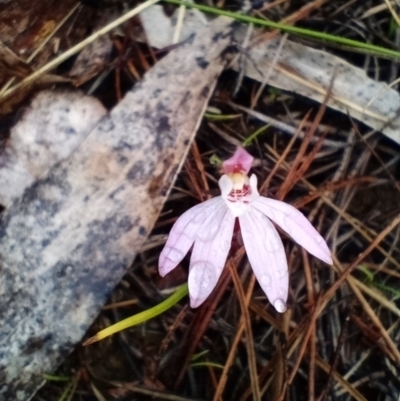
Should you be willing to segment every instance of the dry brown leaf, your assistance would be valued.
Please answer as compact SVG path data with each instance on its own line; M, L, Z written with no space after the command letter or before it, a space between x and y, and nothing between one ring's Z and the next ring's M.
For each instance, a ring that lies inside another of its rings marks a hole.
M276 63L271 74L268 74L282 37L278 36L271 40L244 51L243 57L248 59L244 67L247 76L261 82L267 81L270 85L296 93L322 103L329 89L333 75L334 79L332 90L327 102L327 106L347 114L376 130L381 131L395 142L400 143L400 94L385 83L376 81L368 77L365 71L325 51L317 50L307 46L287 40L279 50ZM170 18L165 15L160 6L155 5L141 13L141 17L148 41L153 47L162 48L171 45L176 19L175 14ZM188 10L186 14L181 32L180 40L184 40L207 23L206 16L196 10ZM248 29L244 26L235 30L235 36L238 44L242 43ZM259 36L262 31L256 29L253 36ZM237 64L233 66L237 70L244 66Z
M154 67L96 127L71 157L55 166L46 177L37 181L3 213L0 228L0 255L1 263L0 290L0 366L3 384L0 388L0 400L28 400L42 384L44 373L52 372L83 335L103 305L110 292L119 281L141 248L153 226L186 155L218 78L229 58L227 49L232 42L231 21L225 19L222 24L213 24L186 43L171 52Z

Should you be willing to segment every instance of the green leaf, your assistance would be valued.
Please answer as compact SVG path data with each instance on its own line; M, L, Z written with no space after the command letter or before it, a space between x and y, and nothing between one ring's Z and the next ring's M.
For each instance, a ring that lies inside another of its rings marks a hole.
M173 294L169 297L159 304L147 310L127 318L105 329L100 331L94 336L87 340L83 345L85 346L101 340L109 336L126 329L136 325L140 324L157 316L169 309L173 306L177 304L184 296L188 295L188 287L187 282L177 288Z

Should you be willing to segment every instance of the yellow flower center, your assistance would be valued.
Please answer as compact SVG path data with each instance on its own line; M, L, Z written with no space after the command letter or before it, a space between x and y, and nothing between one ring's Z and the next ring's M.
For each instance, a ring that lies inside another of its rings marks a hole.
M244 187L247 183L248 185L248 178L246 174L241 172L235 172L227 175L231 178L233 185L233 190L235 191L239 191L243 190Z

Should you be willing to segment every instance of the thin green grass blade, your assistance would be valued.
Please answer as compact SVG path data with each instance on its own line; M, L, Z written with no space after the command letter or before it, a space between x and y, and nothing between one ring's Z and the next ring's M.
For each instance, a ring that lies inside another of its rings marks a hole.
M71 377L63 376L47 374L43 374L43 378L48 381L59 382L67 382L71 380L73 378Z
M178 5L182 5L188 8L194 8L207 13L230 17L238 21L248 23L252 23L256 25L276 29L292 34L305 37L318 39L322 41L343 45L349 48L354 48L366 52L364 53L391 59L400 59L400 52L398 51L371 44L326 33L275 22L257 18L235 12L228 11L203 5L195 4L179 0L164 0L165 2Z
M248 137L243 141L242 146L245 147L251 145L254 140L268 128L272 125L270 124L268 124L261 127Z
M223 369L224 367L223 365L212 362L200 362L196 363L190 364L191 367L213 367Z

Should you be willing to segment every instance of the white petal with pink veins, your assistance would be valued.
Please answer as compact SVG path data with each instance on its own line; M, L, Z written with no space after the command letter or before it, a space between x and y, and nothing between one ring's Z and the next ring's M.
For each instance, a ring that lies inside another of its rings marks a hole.
M216 223L221 215L224 215L227 210L225 202L219 196L219 202L211 207L213 208L208 208L203 211L203 214L196 217L195 221L201 223L201 227L196 231L195 241L199 240L206 243L210 244L214 239L216 235L220 236L220 226Z
M212 221L214 215L218 213L221 207L226 206L220 196L199 204L190 209L180 216L172 227L168 238L159 258L159 274L163 277L177 266L185 256L194 242L196 238L201 238L205 239L209 236L208 240L212 240L218 231L211 232L207 222Z
M210 223L218 228L218 233L211 242L204 242L196 239L192 253L189 271L189 277L188 282L191 307L195 308L202 304L216 286L225 264L229 250L230 250L235 219L226 206L218 213L214 214L213 219Z
M242 235L248 258L254 273L261 287L266 294L271 304L275 307L277 311L283 313L286 309L286 302L288 294L288 269L286 257L283 245L278 233L272 223L260 212L255 209L251 209L247 214L239 217L239 221Z
M331 253L325 241L308 220L302 213L292 206L283 202L259 196L252 204L252 206L272 220L280 227L296 242L303 247L310 253L328 264L332 265Z

